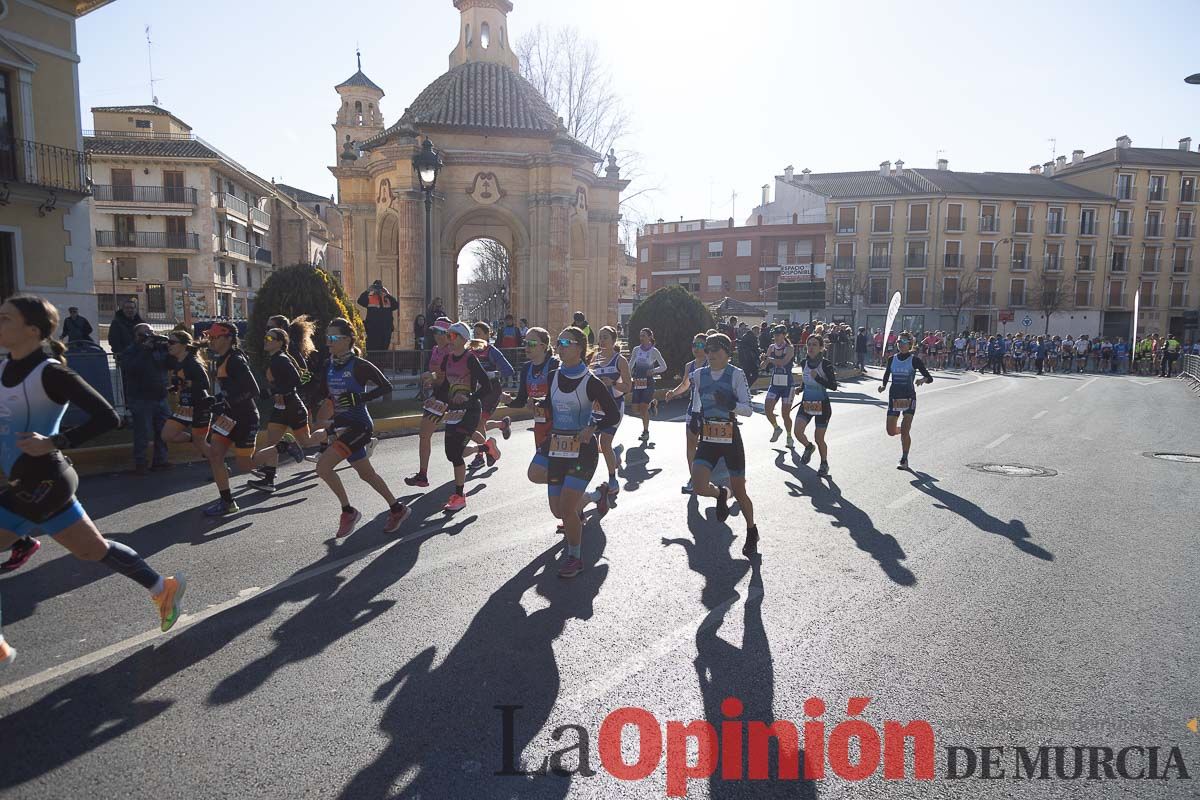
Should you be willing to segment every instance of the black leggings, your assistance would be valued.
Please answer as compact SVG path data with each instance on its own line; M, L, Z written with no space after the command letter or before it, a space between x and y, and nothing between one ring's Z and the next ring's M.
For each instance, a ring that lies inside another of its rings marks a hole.
M477 428L481 415L481 406L476 400L469 405L462 421L455 425L446 427L444 434L444 451L447 459L454 467L465 465L464 450Z

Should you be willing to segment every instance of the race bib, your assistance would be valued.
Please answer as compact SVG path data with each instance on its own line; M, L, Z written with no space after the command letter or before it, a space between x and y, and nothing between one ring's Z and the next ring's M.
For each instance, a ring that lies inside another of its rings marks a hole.
M644 378L634 379L634 390L644 390L649 388L649 380Z
M452 426L457 425L462 422L465 416L465 409L454 409L446 411L444 418L444 421L447 426Z
M549 447L549 457L560 458L578 459L580 452L580 444L578 439L575 435L567 434L552 434L550 438Z
M733 440L734 422L726 420L725 421L717 420L707 420L703 422L702 433L702 437L703 441L717 444L731 444Z
M908 398L897 398L892 400L893 409L897 411L905 411L911 408L912 400Z
M274 408L277 410L286 410L286 401L284 396L277 393L274 397Z
M802 409L804 414L811 417L815 417L823 415L824 411L823 406L823 401L817 400L807 400L802 402Z
M535 407L534 412L534 420L536 424L543 424L548 422L548 414L546 409L542 407Z
M181 405L176 408L174 416L179 419L188 421L192 421L194 412L193 407Z
M790 386L790 374L786 373L775 373L772 377L772 386L785 387Z
M429 398L423 406L424 411L436 417L442 417L446 412L448 407L446 403L435 398Z
M227 415L221 415L211 426L212 430L221 435L225 436L229 436L236 426L236 421L231 418Z

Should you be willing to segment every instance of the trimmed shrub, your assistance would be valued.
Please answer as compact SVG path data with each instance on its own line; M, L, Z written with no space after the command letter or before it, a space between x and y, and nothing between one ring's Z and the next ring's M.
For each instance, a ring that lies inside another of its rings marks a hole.
M649 328L655 332L656 344L674 375L680 374L683 368L692 358L691 343L694 335L716 326L712 315L696 296L681 286L676 285L657 290L638 306L631 317L627 328L630 347L638 346L639 333L642 328Z
M282 314L290 319L305 314L313 318L317 326L316 343L319 348L323 346L325 327L330 320L340 317L348 319L355 327L359 343L365 342L365 331L359 309L346 294L341 284L324 270L301 264L275 270L257 292L244 348L257 365L262 363L262 341L266 331L266 323L271 316Z

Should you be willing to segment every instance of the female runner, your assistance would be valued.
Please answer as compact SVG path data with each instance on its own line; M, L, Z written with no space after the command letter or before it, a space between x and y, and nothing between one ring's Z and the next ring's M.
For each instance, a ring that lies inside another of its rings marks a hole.
M902 453L897 469L905 470L909 469L908 456L911 444L911 427L916 405L915 387L932 382L933 378L920 358L911 352L913 339L911 334L905 330L897 339L898 351L888 362L878 391L882 393L887 386L890 378L892 382L887 413L887 435L892 436L901 435ZM917 371L923 376L916 379Z
M511 432L511 418L506 416L502 420L492 421L491 417L500 403L508 398L502 387L502 380L515 376L515 371L511 364L500 350L490 343L491 329L487 323L477 322L474 326L475 338L472 342L472 353L484 367L489 381L489 389L481 402L481 413L478 425L478 432L486 438L487 430L499 429L504 439L509 439ZM477 469L485 465L484 453L479 451L470 465L470 469Z
M820 335L815 334L806 341L807 354L801 365L802 373L802 385L801 408L797 416L795 425L796 437L805 449L800 463L809 464L815 447L805 435L805 429L810 419L814 420L814 436L821 458L818 476L829 476L828 452L826 441L826 434L832 410L828 392L838 389L833 364L824 357L824 338Z
M655 347L654 332L649 328L643 328L639 334L640 345L631 354L631 374L633 386L630 398L633 413L641 417L643 430L639 440L644 443L649 441L649 415L651 406L654 401L655 377L667 370L667 365L659 350Z
M695 391L694 372L708 363L705 351L706 333L700 333L695 336L692 343L693 360L685 367L682 379L678 386L666 392L666 398L668 402L688 391L693 396ZM681 489L683 494L693 494L693 484L690 476L701 429L699 416L691 411L691 402L689 401L687 416L689 421L685 424L686 434L686 450L689 480Z
M161 436L164 440L175 443L190 442L204 460L208 460L208 447L207 440L210 425L211 385L205 360L191 334L183 330L174 330L168 336L168 352L173 360L171 371L171 392L177 395L177 404L170 417L164 424Z

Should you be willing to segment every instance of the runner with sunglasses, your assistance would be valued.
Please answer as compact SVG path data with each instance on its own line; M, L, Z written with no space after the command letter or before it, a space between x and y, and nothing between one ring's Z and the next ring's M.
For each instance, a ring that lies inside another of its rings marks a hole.
M332 429L336 435L317 463L317 474L335 494L341 507L336 539L351 535L362 514L351 505L344 486L336 470L343 460L348 461L360 478L374 489L387 503L389 511L383 530L387 533L395 533L412 511L393 495L383 478L372 467L368 446L373 438L373 421L367 407L369 401L389 395L393 386L374 364L360 357L355 346L354 328L348 320L338 318L331 321L325 330L329 359L325 380L326 391L335 408Z
M520 384L517 396L506 404L510 408L523 408L532 403L534 407L534 424L533 428L535 447L539 447L548 435L551 428L548 409L544 402L548 395L549 383L559 366L559 361L553 354L553 350L549 345L550 338L548 333L543 327L528 328L525 337L525 346L528 360L521 372Z
M668 367L665 360L655 345L654 333L649 327L641 329L639 336L640 344L631 355L631 375L633 386L630 396L631 410L642 419L643 430L639 440L644 443L649 441L649 421L650 409L654 406L655 378L666 371Z
M437 416L445 425L444 450L447 460L453 465L455 485L453 493L442 509L446 512L457 512L465 507L466 456L483 452L487 466L493 465L501 456L494 438L486 438L478 429L482 411L482 401L491 389L491 382L483 366L474 355L470 330L465 323L457 322L450 327L447 336L447 345L441 361L434 369L434 396L426 406L426 412Z
M515 371L501 350L490 343L491 329L487 323L476 322L473 329L475 337L472 341L472 352L485 369L489 382L489 389L481 401L481 412L478 428L479 433L486 438L487 430L500 429L503 439L508 440L511 434L511 418L506 416L501 420L492 421L491 417L500 403L509 399L503 389L501 380L515 376ZM481 468L486 463L483 451L477 453L469 468L476 469Z
M770 381L764 405L765 415L774 429L770 441L774 444L785 430L787 435L787 447L791 449L794 445L792 430L791 410L795 391L795 385L792 371L795 351L788 339L787 327L780 325L773 329L774 341L762 358L762 367L769 370ZM782 401L783 428L778 424L775 414L775 406L778 401Z
M232 324L219 322L212 324L207 333L209 348L216 354L215 365L217 389L212 406L212 420L210 430L209 462L213 478L221 497L203 511L206 516L214 517L230 515L240 510L231 493L229 472L225 462L225 454L233 448L238 469L246 473L253 469L257 435L260 422L256 399L259 395L259 387L245 354L239 347L237 330Z
M599 347L591 359L590 366L593 375L608 388L618 411L617 421L609 427L598 427L599 446L608 470L608 484L601 484L590 497L597 505L601 516L607 513L608 508L614 505L619 493L619 483L617 479L617 472L621 465L619 446L614 449L613 439L623 417L625 393L631 389L633 384L629 362L621 353L616 329L610 325L600 329L597 338Z
M743 370L729 363L732 348L729 338L723 334L707 336L705 348L709 364L697 369L693 378L695 389L692 394L691 411L700 417L701 430L700 439L692 466L692 481L696 495L716 498L716 518L723 523L729 518L729 500L731 492L738 501L747 527L742 553L748 558L756 554L759 535L754 519L753 505L747 493L745 470L746 466L743 442L735 415L748 416L752 414L749 387ZM728 471L730 486L716 486L711 483L711 475L717 464L723 460Z
M668 402L688 391L689 399L686 428L686 453L689 479L685 485L680 488L683 494L693 494L694 487L690 476L701 430L700 416L692 411L692 401L695 391L695 371L709 363L704 348L708 333L695 334L692 344L693 360L686 365L680 384L665 393Z
M916 396L915 387L932 382L933 378L920 358L911 352L913 338L906 330L897 338L898 352L889 359L878 390L881 394L887 387L890 378L892 384L889 396L886 429L889 436L901 435L902 456L896 469L909 470L908 457L911 445L911 427L916 408ZM922 377L915 377L918 371Z
M586 489L599 462L599 450L595 435L596 430L616 425L620 413L609 389L588 370L587 363L587 337L581 329L569 326L557 337L556 346L561 363L551 382L548 400L552 413L553 426L549 436L539 447L529 467L528 476L533 483L547 485L549 506L553 515L560 520L567 544L558 574L565 578L575 577L584 568L581 556L582 538L582 510ZM593 412L597 406L600 410L599 418Z
M165 441L175 443L191 442L195 449L204 460L208 459L208 439L211 417L211 385L204 357L188 331L176 330L168 334L168 353L172 360L170 368L171 387L170 392L176 396L176 405L162 429L162 437Z
M421 379L423 387L429 394L425 402L419 434L419 469L417 473L403 480L409 486L424 488L429 487L428 470L432 447L432 439L441 420L442 415L433 413L430 407L437 408L439 402L433 397L434 375L435 366L440 365L446 353L448 332L453 322L445 317L440 317L430 327L435 343L430 353L429 359Z
M824 340L822 334L814 334L807 339L806 346L807 354L801 365L802 377L801 406L796 418L795 429L796 437L805 449L800 462L806 465L810 462L814 449L819 449L821 460L817 475L822 477L829 476L828 451L826 441L826 434L832 411L829 392L837 389L836 375L833 364L824 356ZM815 420L814 427L815 448L805 435L805 428L810 420Z

